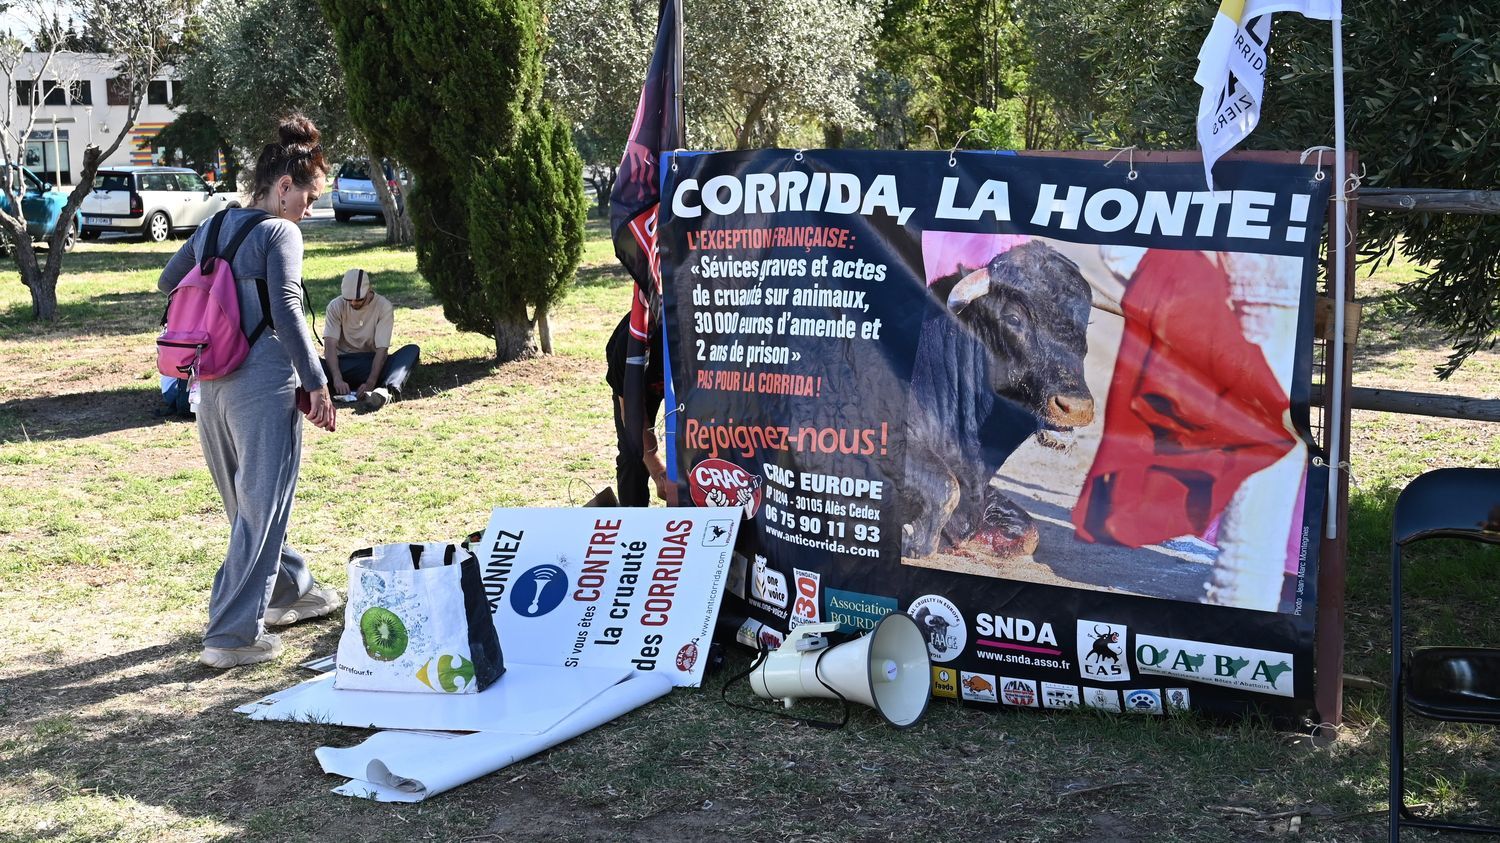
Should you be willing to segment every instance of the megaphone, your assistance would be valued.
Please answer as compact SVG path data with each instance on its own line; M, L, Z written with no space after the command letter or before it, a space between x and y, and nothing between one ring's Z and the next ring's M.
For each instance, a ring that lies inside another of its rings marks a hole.
M907 614L896 612L883 617L869 634L831 648L827 636L841 629L839 623L809 624L796 627L750 676L751 687L758 696L769 699L780 699L788 709L800 697L841 698L871 707L895 727L904 728L913 725L924 715L931 689L931 665L926 643L916 623Z

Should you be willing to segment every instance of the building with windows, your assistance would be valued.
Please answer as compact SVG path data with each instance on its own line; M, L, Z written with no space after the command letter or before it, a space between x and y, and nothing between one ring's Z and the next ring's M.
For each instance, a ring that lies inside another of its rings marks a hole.
M82 166L84 148L91 144L106 148L125 122L130 106L128 83L120 77L113 58L105 54L60 52L55 54L26 53L5 85L11 117L9 144L25 143L21 155L23 163L41 178L60 185L73 185ZM160 163L170 152L152 146L149 140L178 116L171 104L180 100L182 85L169 66L158 77L149 82L146 100L137 114L135 124L118 149L102 162L102 166Z

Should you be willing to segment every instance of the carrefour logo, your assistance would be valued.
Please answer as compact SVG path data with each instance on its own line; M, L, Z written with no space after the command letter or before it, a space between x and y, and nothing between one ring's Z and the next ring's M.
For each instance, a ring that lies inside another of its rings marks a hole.
M1134 655L1140 673L1178 677L1221 686L1286 697L1293 696L1294 659L1291 654L1211 643L1137 634Z
M530 569L520 576L511 590L510 603L516 613L525 617L539 617L552 611L560 605L568 591L568 577L565 571L556 565L544 564Z

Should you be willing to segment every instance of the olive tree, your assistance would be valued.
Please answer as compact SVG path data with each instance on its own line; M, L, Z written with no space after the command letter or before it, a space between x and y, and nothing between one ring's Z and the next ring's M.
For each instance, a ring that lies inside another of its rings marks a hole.
M320 128L326 153L335 161L349 154L379 160L366 137L350 120L346 98L346 84L330 28L316 0L215 0L200 7L200 34L182 58L179 69L187 90L186 104L211 116L233 146L254 157L281 116L293 110L305 114ZM411 243L411 226L403 204L396 201L383 178L371 179L385 212L388 243Z
M29 103L18 103L7 94L0 116L0 155L5 171L0 183L6 201L0 211L0 233L12 246L21 281L30 291L33 319L52 322L58 313L56 289L67 245L77 235L72 222L84 198L92 191L94 177L102 160L116 151L133 126L151 80L169 63L183 30L191 0L87 0L62 4L25 0L12 9L38 24L33 43L45 49L36 51L13 33L0 34L0 80L8 91L18 91L16 82L27 82L33 98ZM47 85L67 86L76 83L77 56L62 57L63 48L70 44L69 34L60 27L71 26L74 19L82 20L92 42L109 56L107 60L129 97L128 113L104 147L91 144L85 148L78 182L69 193L56 226L46 240L46 261L42 262L31 241L22 210L18 181L10 176L24 159L24 153L38 123L37 109ZM47 17L61 5L60 14Z
M606 213L617 167L628 138L654 38L657 14L656 3L643 0L551 0L548 6L547 95L570 126L600 209Z
M859 96L863 78L872 70L879 4L829 0L765 0L755 3L722 3L711 0L686 0L684 11L684 91L686 120L692 144L705 147L730 146L740 149L781 143L790 130L810 124L859 128L868 122ZM639 0L551 0L549 7L549 89L585 144L591 163L618 163L635 110L657 23L658 4Z

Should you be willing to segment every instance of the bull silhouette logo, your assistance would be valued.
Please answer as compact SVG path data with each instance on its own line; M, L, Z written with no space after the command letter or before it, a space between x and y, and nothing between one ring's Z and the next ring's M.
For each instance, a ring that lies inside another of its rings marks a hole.
M1127 628L1123 625L1080 618L1077 623L1077 648L1079 667L1084 676L1093 680L1114 682L1127 680L1131 677L1128 662L1125 657Z
M1119 643L1120 634L1108 628L1096 625L1093 633L1094 639L1088 655L1088 659L1096 659L1102 664L1105 660L1119 664L1120 651L1113 648Z

